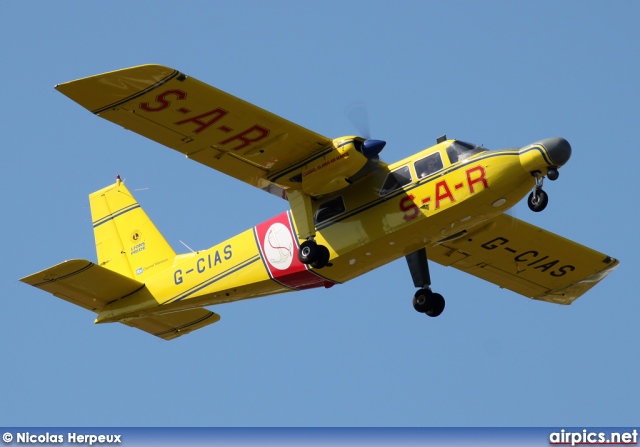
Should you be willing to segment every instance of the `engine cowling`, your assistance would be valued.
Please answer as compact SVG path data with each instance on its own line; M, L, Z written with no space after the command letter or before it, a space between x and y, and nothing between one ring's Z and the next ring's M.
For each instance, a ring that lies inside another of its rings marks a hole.
M344 188L350 184L349 179L355 175L371 160L377 161L378 155L386 143L380 140L366 140L352 136L333 139L332 150L324 156L309 163L302 168L302 191L309 195L317 196L334 192Z

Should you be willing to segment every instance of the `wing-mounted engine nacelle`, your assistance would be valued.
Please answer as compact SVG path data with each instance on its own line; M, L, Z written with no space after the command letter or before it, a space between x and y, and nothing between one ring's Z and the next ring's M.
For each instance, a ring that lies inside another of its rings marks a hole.
M379 154L386 144L383 140L364 139L352 136L333 139L331 151L322 157L315 159L302 168L302 189L307 195L316 196L331 193L344 188L349 185L349 179L357 174L370 161L377 163Z

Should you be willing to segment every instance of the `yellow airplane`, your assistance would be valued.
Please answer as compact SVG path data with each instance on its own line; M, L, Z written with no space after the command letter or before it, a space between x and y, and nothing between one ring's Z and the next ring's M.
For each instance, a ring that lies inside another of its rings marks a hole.
M174 70L160 65L144 65L92 76L55 86L59 91L95 114L182 153L189 158L288 201L291 209L206 250L177 255L118 177L116 183L89 195L98 262L71 259L21 280L98 314L95 323L120 322L165 339L172 339L220 320L219 315L201 307L284 292L340 284L404 256L417 291L412 300L416 311L437 317L446 306L442 295L432 292L428 260L465 272L530 298L568 305L598 283L619 264L618 260L504 214L528 193L528 207L537 212L544 209L549 198L542 188L544 178L558 179L558 169L569 160L572 148L564 138L548 138L522 148L493 151L457 140L440 137L436 145L390 165L380 161L379 154L386 142L353 136L329 139Z

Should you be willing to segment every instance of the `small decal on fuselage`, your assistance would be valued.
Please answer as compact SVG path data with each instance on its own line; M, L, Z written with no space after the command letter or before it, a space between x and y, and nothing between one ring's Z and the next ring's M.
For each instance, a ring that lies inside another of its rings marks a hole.
M174 281L175 285L179 285L183 283L186 275L196 272L202 274L222 263L229 260L233 257L233 253L231 244L227 244L222 251L216 250L215 252L211 251L205 256L198 258L195 262L195 264L190 263L190 268L186 269L185 267L174 270Z
M400 198L399 207L403 214L403 219L407 222L416 218L420 215L420 208L429 209L429 204L434 203L434 209L438 211L444 203L454 203L456 200L454 193L459 190L464 189L464 183L460 182L449 186L451 180L446 178L435 183L434 194L419 198L422 207L415 203L416 197L413 193ZM489 188L489 185L484 167L479 164L473 167L465 170L466 183L468 190L468 194L472 195L478 192Z
M285 212L255 227L254 234L265 267L271 279L291 289L300 290L316 287L325 287L334 283L311 270L297 258L298 246L294 228L288 212Z
M263 244L265 257L271 266L279 270L287 270L291 265L293 261L294 248L294 244L290 230L282 223L276 222L270 226L266 233Z

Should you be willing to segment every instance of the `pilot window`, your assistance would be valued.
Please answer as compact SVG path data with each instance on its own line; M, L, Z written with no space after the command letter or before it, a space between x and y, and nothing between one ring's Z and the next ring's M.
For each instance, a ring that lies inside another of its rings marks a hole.
M390 193L411 183L412 181L410 170L409 166L403 166L390 173L387 177L380 191L380 195L385 195Z
M439 152L437 152L415 162L414 166L419 179L425 177L443 169L443 165L441 157Z
M345 212L346 208L342 197L340 196L320 204L317 210L315 215L314 220L316 224L321 223L341 214Z
M489 150L482 147L477 146L472 144L455 140L451 145L447 147L446 151L450 161L452 164L466 159L474 155Z

